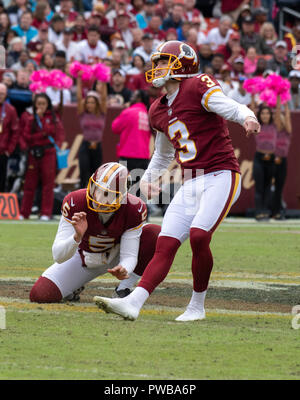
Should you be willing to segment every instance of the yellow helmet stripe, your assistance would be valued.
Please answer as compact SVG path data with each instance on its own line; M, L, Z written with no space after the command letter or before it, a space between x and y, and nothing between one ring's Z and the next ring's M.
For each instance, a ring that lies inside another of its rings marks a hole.
M120 166L121 165L117 163L112 166L104 177L103 180L104 183L107 183L110 177Z

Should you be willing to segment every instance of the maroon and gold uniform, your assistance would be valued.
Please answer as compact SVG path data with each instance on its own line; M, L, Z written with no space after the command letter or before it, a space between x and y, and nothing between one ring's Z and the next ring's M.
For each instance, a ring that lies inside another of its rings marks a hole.
M65 198L62 205L62 215L68 222L72 222L72 216L78 212L85 212L88 225L88 227L79 245L79 251L82 256L82 251L100 253L109 251L115 246L120 243L121 236L126 231L140 228L145 221L147 216L147 209L145 203L140 199L128 193L126 200L120 207L111 217L106 223L101 222L98 214L88 208L86 198L86 189L81 189L68 194Z
M215 171L222 170L230 170L240 172L238 162L235 156L226 121L220 116L214 113L208 111L208 101L211 95L222 90L214 77L206 74L202 74L195 77L181 81L178 94L170 107L168 104L168 100L165 95L155 101L150 108L149 116L151 126L156 130L164 133L174 146L176 159L183 169L204 170L205 174Z

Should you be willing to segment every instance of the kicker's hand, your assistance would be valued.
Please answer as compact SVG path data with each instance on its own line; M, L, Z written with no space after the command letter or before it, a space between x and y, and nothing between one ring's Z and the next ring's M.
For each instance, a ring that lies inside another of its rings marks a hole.
M141 193L147 198L145 199L150 199L159 195L161 191L161 189L159 186L159 185L153 183L149 183L145 181L141 180L140 183L140 187Z
M120 265L118 265L111 269L106 270L118 279L121 280L123 280L129 278L129 276L126 269Z
M260 131L261 128L259 122L253 117L247 117L245 121L243 126L246 131L246 136L248 137L252 134L257 135Z
M72 218L72 222L71 222L75 230L74 239L77 243L80 243L87 229L88 225L86 217L87 214L84 212L77 212L79 213L74 213L74 214Z

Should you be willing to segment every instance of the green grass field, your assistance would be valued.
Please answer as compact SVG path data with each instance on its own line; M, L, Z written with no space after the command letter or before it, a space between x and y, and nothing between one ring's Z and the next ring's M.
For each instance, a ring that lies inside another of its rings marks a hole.
M6 309L6 329L0 329L0 379L76 379L121 380L244 379L300 380L300 329L292 329L292 307L300 303L300 221L264 224L227 219L215 233L212 243L214 266L206 303L207 318L203 321L188 323L180 323L173 321L183 310L190 298L192 279L190 270L191 254L188 241L180 248L170 273L165 281L148 300L137 321L131 323L113 315L108 315L97 309L91 301L94 294L110 295L117 282L112 277L107 275L92 282L86 289L80 303L66 303L42 305L29 302L28 295L32 284L52 262L51 248L58 223L18 222L0 221L0 305Z

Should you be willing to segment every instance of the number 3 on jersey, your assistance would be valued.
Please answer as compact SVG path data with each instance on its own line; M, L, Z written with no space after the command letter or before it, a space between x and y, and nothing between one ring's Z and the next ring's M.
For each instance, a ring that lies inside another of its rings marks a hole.
M181 121L177 120L168 127L168 134L171 140L173 140L178 132L180 136L177 140L180 145L180 149L178 151L179 160L183 163L192 160L196 157L197 151L195 143L192 139L189 138L190 134L185 124Z

